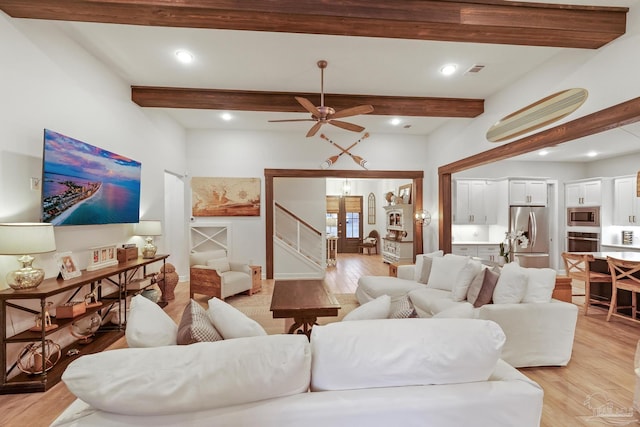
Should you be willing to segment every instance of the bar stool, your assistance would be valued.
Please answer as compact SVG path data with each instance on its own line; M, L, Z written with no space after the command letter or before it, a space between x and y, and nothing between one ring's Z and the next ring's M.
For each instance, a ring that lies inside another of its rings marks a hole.
M611 257L607 257L607 261L609 266L612 278L612 293L611 302L606 320L609 321L612 315L623 317L627 317L616 313L619 308L632 308L631 319L637 321L636 293L640 293L640 279L633 274L639 274L640 268L640 262L636 261L629 261L618 259ZM631 306L618 306L617 301L617 289L627 290L631 292Z
M584 314L587 315L589 307L593 301L603 305L610 306L607 302L591 298L590 288L592 283L612 283L612 276L605 273L594 272L590 270L590 262L594 262L594 258L592 254L580 254L563 252L562 256L565 265L566 275L571 278L585 283L585 299Z

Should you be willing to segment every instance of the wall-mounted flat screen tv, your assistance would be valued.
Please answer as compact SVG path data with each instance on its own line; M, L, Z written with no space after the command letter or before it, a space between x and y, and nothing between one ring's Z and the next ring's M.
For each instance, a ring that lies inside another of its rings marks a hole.
M42 221L56 225L78 225L124 223L135 223L139 222L141 169L141 163L61 134L45 129L44 134L42 194Z

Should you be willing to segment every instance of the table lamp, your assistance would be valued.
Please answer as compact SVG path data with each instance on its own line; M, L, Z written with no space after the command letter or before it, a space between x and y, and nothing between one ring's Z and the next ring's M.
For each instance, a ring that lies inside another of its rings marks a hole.
M157 247L153 243L153 236L158 236L162 234L161 221L157 220L140 220L135 229L137 235L142 236L146 236L146 244L143 246L142 251L143 258L147 259L154 258L157 251Z
M0 255L21 255L17 260L22 264L22 268L8 273L6 277L7 283L12 289L21 290L36 288L43 281L45 273L43 269L31 267L35 257L28 254L45 253L55 251L56 249L53 225L49 223L2 223L0 226Z

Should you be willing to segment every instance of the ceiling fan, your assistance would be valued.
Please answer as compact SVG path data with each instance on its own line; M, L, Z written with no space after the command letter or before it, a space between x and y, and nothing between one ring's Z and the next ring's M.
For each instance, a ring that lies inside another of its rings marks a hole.
M337 120L343 118L372 112L374 109L372 105L362 105L348 108L337 112L332 108L324 105L324 91L323 84L324 70L328 64L326 60L321 60L316 63L321 71L321 105L317 107L306 98L297 96L295 98L307 111L311 113L311 118L307 119L268 120L271 122L284 122L307 121L312 121L316 122L307 133L305 137L310 137L314 136L323 124L327 123L354 132L362 132L365 128L355 124Z

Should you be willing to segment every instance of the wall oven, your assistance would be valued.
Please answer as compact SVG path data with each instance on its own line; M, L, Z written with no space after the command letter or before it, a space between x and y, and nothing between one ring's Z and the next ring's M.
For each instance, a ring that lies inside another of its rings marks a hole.
M567 226L591 226L600 227L600 207L568 207L567 210Z
M600 247L599 242L599 233L581 232L567 232L567 252L599 252Z

